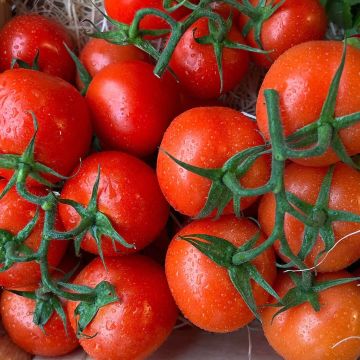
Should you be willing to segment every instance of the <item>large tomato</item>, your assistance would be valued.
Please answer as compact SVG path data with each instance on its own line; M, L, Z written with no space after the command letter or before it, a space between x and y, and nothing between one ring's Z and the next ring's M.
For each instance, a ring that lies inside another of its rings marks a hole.
M99 166L101 173L98 195L98 209L109 217L114 227L127 242L135 245L136 249L129 250L121 246L117 247L120 252L116 252L113 248L112 241L106 237L102 237L102 248L105 255L111 256L120 255L128 252L142 249L156 238L165 226L169 213L169 208L160 190L155 173L150 167L140 160L128 154L117 152L104 152L94 154L84 160L79 170L66 183L60 195L64 198L74 200L84 205L88 204L98 172ZM71 207L66 205L60 205L59 214L67 231L79 224L80 218L76 211ZM97 255L98 251L95 240L88 233L82 243L82 248Z
M6 24L0 32L0 72L11 68L11 63L14 58L22 60L31 65L34 61L37 51L39 51L39 64L40 70L52 75L60 77L68 81L73 81L75 74L75 64L65 48L64 43L70 48L74 50L75 44L65 28L59 23L53 20L37 14L25 14L27 15L16 16Z
M274 89L279 93L280 101L281 118L284 130L286 136L307 125L312 123L318 119L328 93L331 82L340 63L344 43L337 41L314 41L298 45L285 52L272 66L266 76L260 90L256 109L258 126L267 139L269 139L268 119L264 96L264 89ZM354 113L360 111L360 50L348 45L345 66L340 85L336 103L335 113L337 117ZM360 152L360 122L340 131L340 136L349 154L353 155ZM296 162L312 166L326 166L339 160L333 150L329 150L323 156L306 159L295 159Z
M170 67L175 73L185 91L192 96L205 99L211 99L231 90L240 82L248 70L249 62L249 54L243 50L233 49L224 47L222 55L223 79L223 91L221 92L220 76L216 59L213 45L209 44L205 45L197 43L195 39L209 35L208 20L205 18L201 18L189 27L178 43L170 61ZM228 39L234 42L245 43L240 31L233 26L227 35Z
M63 80L34 70L14 69L0 74L0 154L22 154L28 145L34 133L34 125L29 111L33 112L37 118L39 128L35 143L35 160L48 166L63 175L68 175L79 162L82 157L86 155L90 145L92 136L92 127L86 102L75 88ZM10 178L12 171L0 169L0 175L6 178Z
M321 272L337 271L346 268L360 258L360 224L351 222L335 221L332 224L336 242L340 242L325 256L324 254L318 261L319 265L317 270ZM330 189L328 209L344 211L360 215L360 205L356 199L360 199L360 190L358 185L360 181L360 173L345 164L338 163L335 168ZM327 172L328 168L321 168L307 167L296 164L290 164L285 171L285 185L286 191L292 193L302 200L310 204L315 205L322 183ZM290 215L286 213L284 229L286 238L292 250L296 255L300 250L303 242L304 234L304 224ZM262 198L259 208L259 220L263 230L266 234L270 235L274 226L276 205L274 195L269 193ZM317 241L306 261L307 266L313 266L316 259L320 252L324 250L324 243L319 235ZM284 260L289 260L280 252L280 243L276 241L275 248L278 254Z
M69 353L80 345L79 344L74 331L71 326L67 317L67 328L65 329L62 321L58 314L54 313L42 330L38 325L34 324L33 319L35 308L35 301L13 293L9 291L4 291L1 296L0 302L2 323L5 329L12 341L27 352L31 354L43 356L60 356ZM20 290L24 291L33 291L37 288L36 287L27 287Z
M163 152L166 151L176 158L186 163L203 168L221 168L228 159L237 153L248 148L264 144L262 137L259 133L255 123L240 113L232 109L223 107L205 107L191 109L178 116L171 124L164 136L159 154L157 165L157 173L160 186L169 203L178 211L189 216L196 216L205 204L210 187L210 180L189 172L178 165ZM270 165L267 157L263 156L258 159L241 179L240 183L245 187L254 188L265 184L270 174ZM241 205L243 209L249 206L256 198L241 198ZM234 211L230 203L225 210L226 214Z
M169 123L178 112L180 100L177 85L171 75L167 73L160 79L153 74L153 66L147 63L139 61L119 63L108 66L96 75L90 85L86 97L93 114L95 131L105 149L122 150L140 156L146 156L155 152Z
M312 40L320 40L324 38L327 28L327 19L325 10L318 0L286 0L276 12L267 20L262 25L260 38L263 49L270 52L268 56L254 53L252 55L257 64L266 68L270 67L271 63L277 59L284 52L295 45ZM251 47L259 48L254 35L253 28L246 37L246 40ZM241 14L238 22L241 29L250 20L246 15ZM266 4L276 6L281 0L272 1L268 0ZM258 5L259 0L251 0L252 5Z
M106 269L99 258L95 259L80 272L73 283L94 287L102 281L109 281L114 287L120 300L101 308L93 320L83 332L87 335L97 335L90 339L80 339L80 344L90 356L99 360L127 360L144 359L157 349L167 338L176 322L177 314L177 309L168 287L163 269L151 259L141 256L136 255L119 258L106 258ZM78 303L68 302L68 312L73 328L76 329L76 320L73 313Z
M320 311L316 312L308 302L292 308L282 313L273 319L274 314L280 309L272 307L266 307L262 313L262 320L264 332L271 346L286 360L357 360L360 355L360 289L354 281L348 284L334 287L319 293ZM289 276L281 274L278 278L275 285L275 289L282 298L294 285ZM336 273L319 275L315 281L319 282L328 281L352 276L344 271Z
M10 232L14 236L27 225L35 215L37 206L30 203L19 196L13 187L0 201L0 229ZM0 286L10 289L18 288L29 285L35 284L40 280L41 276L39 264L34 261L31 262L19 263L14 264L10 269L0 272ZM51 241L48 254L48 260L50 267L54 267L58 265L66 250L67 245L67 241ZM38 222L30 236L26 239L24 244L34 251L37 251L40 245L44 219L44 213L41 212ZM40 196L46 194L42 189L31 189L31 192ZM3 178L0 182L0 192L2 192L6 185L6 181ZM58 219L57 224L57 229L62 231L62 224ZM3 253L4 248L0 249Z
M232 215L228 215L216 220L206 219L193 222L186 226L176 234L169 246L166 258L166 273L170 289L178 306L186 318L199 327L207 331L224 333L236 330L244 326L252 320L254 316L232 283L226 269L218 265L187 242L178 237L193 234L206 234L222 238L239 247L249 240L257 233L258 229L256 225L245 218L239 219ZM259 272L270 284L275 280L276 274L275 259L272 249L268 249L255 259L253 263ZM253 294L257 305L263 305L267 301L268 295L258 284L252 283ZM258 244L265 239L261 234Z

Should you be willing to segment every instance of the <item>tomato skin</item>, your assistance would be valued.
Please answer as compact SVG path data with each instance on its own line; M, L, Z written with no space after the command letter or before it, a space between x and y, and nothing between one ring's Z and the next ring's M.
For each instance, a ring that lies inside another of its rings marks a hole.
M327 28L327 18L325 10L318 0L305 0L301 1L295 0L287 0L270 18L263 23L261 33L261 42L264 50L271 51L268 56L260 54L252 53L252 57L257 64L265 68L269 68L274 61L285 51L298 44L314 40L320 40L324 39ZM255 48L259 48L254 35L254 30L252 29L246 37L247 44ZM238 25L241 30L250 19L245 15L240 14ZM252 5L257 5L260 0L251 0ZM278 4L281 0L275 0L273 4Z
M223 48L223 75L224 83L222 92L220 92L221 86L219 72L214 51L213 45L206 45L198 44L193 37L198 38L209 35L208 24L208 19L202 18L189 27L178 43L172 56L169 65L176 75L185 91L191 96L203 99L211 99L219 97L223 93L225 93L233 89L242 79L248 70L249 64L249 55L247 51L227 48ZM233 42L246 43L240 32L233 26L226 37Z
M210 187L210 180L203 178L184 169L178 165L163 152L166 151L176 158L192 165L205 168L221 168L227 160L238 152L247 148L263 144L263 140L257 129L256 124L240 113L232 109L223 107L204 107L191 109L178 116L167 129L160 147L163 151L159 152L157 164L157 173L160 186L170 205L183 214L193 217L197 215L204 206ZM265 184L270 175L269 157L263 156L257 160L240 182L246 187L257 187ZM254 197L241 199L241 206L243 210L257 199ZM225 213L233 213L233 207L231 203L225 208Z
M178 306L186 318L199 327L207 331L223 333L234 331L244 326L255 318L232 283L226 269L216 264L190 244L178 237L193 234L207 234L223 238L237 246L241 246L258 232L257 226L246 218L238 219L232 215L222 217L217 220L207 219L195 221L186 226L175 235L168 248L165 267L167 278L171 291ZM271 247L255 259L253 263L259 271L270 284L274 281L276 276L275 257ZM253 292L257 305L265 304L269 296L258 284L253 284ZM259 243L265 240L261 233Z
M168 287L163 269L151 259L141 256L133 255L120 258L106 258L107 271L98 257L87 265L75 279L74 283L93 287L102 281L109 281L115 288L120 301L107 305L101 308L94 319L83 332L89 335L97 334L93 339L80 339L80 344L91 357L100 360L133 360L144 359L157 349L167 338L175 324L178 312ZM78 303L68 302L68 312L72 327L76 329L76 320L73 313Z
M332 80L340 63L344 43L336 41L315 41L298 45L285 52L272 66L266 76L260 90L256 110L258 127L268 140L269 139L268 120L264 96L264 89L275 89L280 95L280 107L283 127L286 136L307 125L316 121L319 117ZM360 50L348 45L345 67L341 80L336 104L335 113L336 117L350 114L360 110L360 74L358 70L360 66ZM349 154L354 155L360 152L360 122L340 131L340 136ZM326 166L339 161L333 150L328 150L323 156L304 159L293 159L298 163L310 166Z
M316 271L323 272L331 272L341 270L349 266L360 258L360 234L348 235L360 230L359 224L350 222L343 222L337 221L332 224L336 242L345 237L326 257L319 258L319 265ZM348 166L342 163L335 164L335 169L330 190L329 209L345 211L360 215L360 207L357 201L353 200L360 198L360 191L358 185L360 181L360 173ZM328 169L329 168L319 168L307 167L293 163L286 168L285 173L285 189L309 204L315 204L323 181ZM286 238L293 252L296 254L300 251L303 240L304 232L304 224L290 215L286 214L284 227ZM261 200L259 208L259 218L263 231L269 236L274 226L275 212L275 199L273 194L268 193ZM318 254L324 250L324 244L321 238L318 237L317 243L307 258L305 263L309 266L313 266ZM289 260L280 253L280 243L276 242L274 246L278 255L285 261Z
M7 23L0 32L0 71L4 71L11 68L12 59L17 58L26 62L32 64L38 50L39 52L39 64L40 70L51 75L60 77L69 82L74 79L76 69L75 64L69 55L64 45L65 42L69 48L74 50L75 45L71 37L65 28L58 22L40 15L34 14L27 14L16 16Z
M16 234L26 226L34 216L36 212L36 206L28 202L19 196L13 187L0 201L0 229L8 231L12 234ZM23 263L17 263L7 270L0 273L0 285L8 289L16 289L29 285L36 284L41 279L40 267L35 261ZM49 248L48 258L49 266L54 267L58 265L66 250L67 246L67 241L51 241ZM39 220L33 231L24 243L34 251L37 251L40 245L44 219L44 213L41 211ZM30 189L30 191L36 195L46 195L45 191L38 189ZM0 181L0 193L5 187L7 183L3 178ZM61 231L63 226L57 218L56 225L57 230Z
M80 158L88 152L92 136L92 129L89 112L85 101L75 88L61 79L37 71L21 69L13 69L0 74L0 154L22 154L28 145L34 133L34 126L29 110L36 115L39 129L35 140L35 160L48 166L64 176L68 175L79 162ZM9 179L13 172L5 169L0 169L0 176ZM40 185L30 178L29 185Z
M272 307L266 307L261 314L264 332L267 339L272 347L286 360L340 360L356 360L360 355L360 340L352 339L344 342L335 347L338 342L351 336L360 336L360 289L355 282L334 287L319 293L319 300L321 307L320 312L315 312L309 303L292 308L279 315L272 321L272 317L280 309ZM281 274L276 281L275 289L282 298L294 285L289 276ZM319 282L351 277L349 273L343 271L337 273L321 274L316 278Z
M29 353L42 356L60 356L69 353L79 346L78 340L67 318L67 334L65 331L63 323L58 314L54 313L44 327L44 331L38 326L33 323L33 316L35 309L35 301L21 296L8 291L4 291L1 296L0 302L2 323L6 331L14 343ZM23 291L34 291L37 287L29 287L21 289Z
M108 66L95 76L89 87L86 97L88 103L92 111L95 131L105 149L126 151L137 156L144 157L155 152L169 123L178 112L180 99L176 82L170 74L166 74L160 79L153 74L153 66L147 63L139 61L120 63Z
M112 241L106 237L102 237L102 248L105 256L117 256L140 250L154 240L159 235L166 224L169 213L169 207L162 194L158 184L155 172L150 167L140 160L128 154L117 152L102 152L93 154L83 161L80 169L66 183L61 194L62 198L74 200L84 205L88 204L97 175L99 165L101 173L98 197L98 210L108 216L114 227L127 242L136 245L136 249L125 249L122 245L117 246L118 252L113 249ZM59 214L67 230L72 229L79 224L80 217L72 207L60 204L59 209ZM97 246L93 238L87 233L81 245L83 249L92 253L98 254Z

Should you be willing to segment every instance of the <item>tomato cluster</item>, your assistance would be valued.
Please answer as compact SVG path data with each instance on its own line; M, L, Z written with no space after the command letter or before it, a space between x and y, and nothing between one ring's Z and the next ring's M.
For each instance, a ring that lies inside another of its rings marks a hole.
M285 360L356 360L360 355L360 290L356 270L360 255L360 164L360 49L345 42L324 39L329 20L319 0L293 1L232 0L218 1L104 0L105 16L113 28L105 33L96 32L77 56L73 40L61 24L37 14L15 16L0 32L0 243L1 319L8 334L17 345L33 355L58 356L69 353L79 345L94 359L144 359L158 349L171 333L180 311L195 326L210 332L225 333L241 329L257 317L270 344ZM251 70L251 60L266 71L256 102L256 120L224 104L221 95L234 90Z

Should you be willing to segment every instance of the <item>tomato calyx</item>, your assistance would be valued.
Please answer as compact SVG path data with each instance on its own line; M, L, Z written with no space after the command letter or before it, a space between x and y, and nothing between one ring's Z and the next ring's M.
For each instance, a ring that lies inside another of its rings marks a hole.
M188 242L218 265L227 269L230 278L233 284L249 308L256 318L260 319L257 306L253 294L251 283L252 279L254 281L275 298L280 301L279 297L268 282L262 276L254 265L250 262L243 263L240 265L234 264L233 258L237 251L247 250L252 248L259 239L260 233L258 232L243 245L238 248L228 241L219 237L202 234L191 234L179 237L180 239Z
M12 59L10 68L13 69L17 66L17 68L40 71L39 61L39 57L40 53L38 49L37 51L32 64L30 64L20 59L16 58L14 58Z

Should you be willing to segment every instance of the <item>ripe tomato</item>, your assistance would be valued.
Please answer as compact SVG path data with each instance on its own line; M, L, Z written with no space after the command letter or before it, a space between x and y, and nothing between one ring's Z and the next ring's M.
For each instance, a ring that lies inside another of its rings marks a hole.
M264 144L263 140L257 129L256 124L240 113L232 109L223 107L206 107L191 109L178 116L171 124L165 134L160 148L166 151L176 158L186 163L203 168L220 168L231 157L237 153L248 148ZM170 205L180 212L189 216L196 216L201 210L205 204L210 187L210 180L203 178L184 169L178 165L161 150L157 162L157 173L160 186ZM240 181L243 187L254 188L265 184L270 174L270 166L267 155L258 159ZM257 199L254 197L241 199L241 206L243 210ZM225 208L225 213L233 213L233 207L231 203Z
M74 87L59 78L33 70L15 69L0 74L0 154L22 154L28 145L34 133L34 125L29 111L33 112L37 118L39 128L35 143L35 159L40 162L50 167L62 175L68 175L79 162L80 158L86 154L90 146L92 135L92 129L88 109L85 101ZM7 178L11 177L12 171L1 169L0 176ZM30 184L37 184L33 180Z
M74 49L75 45L72 39L65 28L59 23L53 20L37 14L25 14L27 15L16 16L6 24L0 32L0 72L11 68L12 59L16 58L32 64L38 50L39 52L39 64L40 70L52 75L60 77L67 81L73 81L75 74L75 64L69 55L64 45L65 42L69 48Z
M144 8L152 8L166 12L163 6L163 0L104 0L105 8L109 16L116 20L127 24L131 24L137 11L138 11ZM141 20L140 27L142 29L151 30L164 29L168 29L169 25L163 20L161 18L154 15L147 15ZM174 19L179 20L189 12L187 8L182 7L171 14Z
M166 258L166 274L170 289L178 306L186 318L199 327L207 331L224 333L236 330L244 326L255 318L232 283L226 269L218 265L186 241L180 240L179 236L183 236L191 234L205 234L223 238L237 246L241 246L258 232L257 226L246 218L239 219L232 215L228 215L216 220L205 219L193 222L183 228L171 241ZM272 249L268 249L252 262L270 285L275 279L276 275L275 260ZM255 300L258 305L263 304L268 300L268 294L257 284L253 283L252 287ZM265 237L261 236L259 242L263 241Z
M266 76L260 90L256 109L258 126L267 139L269 139L268 120L264 96L264 89L273 89L279 92L280 100L280 105L283 128L286 136L307 125L316 121L319 117L332 80L340 63L344 43L336 41L318 41L300 44L292 48L282 55L272 66ZM360 110L360 51L360 50L348 45L345 68L341 80L336 104L335 113L336 117L350 114ZM340 136L349 154L353 155L360 152L360 122L340 131ZM337 162L338 158L332 149L322 156L305 159L294 159L295 162L313 166L325 166Z
M90 356L99 360L123 360L144 359L157 349L166 339L170 333L176 321L177 315L177 309L168 287L163 269L151 259L142 256L135 255L119 258L106 258L106 271L100 259L96 258L80 272L73 283L94 287L102 281L109 281L115 288L119 301L101 308L94 319L87 327L84 332L90 336L96 334L92 339L80 339L80 344ZM76 329L76 320L73 313L78 303L68 302L68 312L72 326Z
M271 346L286 360L356 360L360 355L360 340L355 338L360 336L360 289L355 282L334 287L319 293L319 300L321 307L320 312L315 312L309 302L290 309L280 314L273 321L272 318L279 308L267 307L262 311L262 322L265 335ZM275 285L275 289L282 298L294 285L290 277L282 274L278 278ZM328 281L352 276L348 273L344 271L338 273L322 274L317 277L318 282Z
M194 38L198 38L209 35L208 22L207 18L202 18L189 27L177 45L170 62L170 67L175 73L184 89L189 95L200 98L207 99L215 98L221 95L221 88L219 72L213 45L208 45L198 44ZM237 49L223 48L222 62L224 83L222 93L232 90L242 79L246 73L249 65L249 56L246 51ZM234 25L226 36L229 40L240 43L245 43L241 34Z
M67 332L66 332L62 321L58 314L54 313L45 325L43 330L33 322L33 316L35 309L35 301L13 293L9 291L4 291L1 296L0 302L1 310L1 315L3 326L14 343L29 353L42 356L59 356L67 354L77 348L79 344L75 334L70 324L69 318L67 320ZM20 290L23 291L34 291L37 287L27 287Z
M360 258L360 235L354 232L360 232L360 225L357 223L336 221L332 223L336 242L342 240L324 259L324 256L318 260L319 265L317 270L321 272L328 272L337 271L346 268ZM329 209L345 211L360 215L360 207L356 199L360 198L360 191L358 185L360 181L360 173L352 168L342 163L338 163L335 167L330 190ZM285 185L286 191L292 193L302 200L310 204L315 204L323 181L328 169L326 168L319 168L307 167L293 163L286 168L285 173ZM290 215L286 213L284 231L288 242L292 250L296 255L300 250L302 245L304 234L304 224ZM265 233L270 235L274 226L275 216L275 199L273 194L269 193L262 198L259 208L259 220ZM324 243L319 235L316 244L306 260L307 266L313 266L318 254L324 250ZM279 256L284 260L289 260L280 253L280 243L276 242L275 248Z
M5 230L15 235L27 225L35 215L36 211L36 206L28 202L19 196L13 187L0 201L0 229ZM35 284L41 279L40 268L35 261L23 263L16 263L9 269L0 273L0 286L10 289L18 288L29 285ZM67 241L52 241L49 248L48 259L50 267L54 267L58 265L62 257L66 250L67 245ZM44 218L44 213L41 212L38 222L33 231L25 241L25 245L34 251L37 251L40 245ZM36 195L45 195L44 191L40 189L30 189ZM0 192L2 192L6 185L6 182L3 178L0 182ZM57 228L62 231L62 225L60 221L57 221ZM5 250L1 248L2 254Z
M327 18L325 10L318 0L305 0L301 1L295 0L286 0L283 4L269 19L264 22L262 26L260 39L264 50L270 51L269 56L253 53L252 56L256 63L262 67L269 68L274 61L284 52L295 45L313 40L320 40L324 38L327 28ZM254 35L254 30L252 29L246 37L246 40L251 47L259 48ZM238 23L241 30L250 19L245 15L241 14ZM278 4L280 0L272 1L268 0L267 4ZM259 0L252 0L250 1L254 6L259 4Z
M98 209L109 217L115 229L128 243L136 245L136 249L126 249L120 245L116 248L122 252L116 252L113 248L112 241L104 236L102 240L102 248L105 256L114 256L142 249L156 238L165 226L169 213L169 208L160 190L154 171L142 161L128 154L117 152L103 152L94 154L84 160L79 170L66 183L60 195L64 198L74 200L84 205L88 205L100 165L101 175L98 196ZM60 205L59 210L60 216L67 230L72 229L78 225L80 218L76 211L71 206ZM94 239L87 233L82 243L82 249L97 254L98 250Z
M105 149L123 150L139 156L146 156L155 152L169 123L178 111L180 101L176 82L169 73L159 80L153 73L153 66L147 63L139 61L120 63L108 66L95 76L89 87L86 97L93 114L95 131Z

